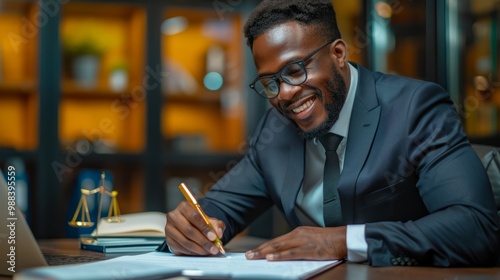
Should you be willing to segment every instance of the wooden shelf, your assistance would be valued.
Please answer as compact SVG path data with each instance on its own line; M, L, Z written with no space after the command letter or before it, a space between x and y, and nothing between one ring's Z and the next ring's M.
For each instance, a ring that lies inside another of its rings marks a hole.
M185 167L202 167L223 166L227 165L228 162L232 161L236 161L242 158L243 155L235 153L192 153L172 152L168 152L163 155L163 160L166 166Z
M20 94L25 95L30 95L35 94L36 90L36 84L33 82L28 81L20 82L10 82L6 81L0 83L0 95L16 95Z
M121 164L134 165L142 163L142 156L140 153L120 152L115 153L103 154L92 153L87 155L81 155L82 159L82 166L105 164L114 164L112 165Z
M69 13L73 16L85 16L92 15L98 17L130 17L142 6L130 4L132 5L118 5L111 3L75 3L65 6L65 12Z
M13 11L26 12L35 1L36 0L18 1L20 0L13 1L15 0L4 0L2 4L4 9L11 11Z
M0 159L5 159L11 157L20 157L26 160L34 160L36 157L36 151L32 150L20 150L8 148L0 148Z
M164 94L167 104L171 102L174 103L182 103L199 104L220 105L220 94L216 93L207 93L203 94L194 95L182 94Z
M64 97L80 98L99 99L109 99L122 98L130 95L131 90L114 91L110 88L106 86L99 85L95 87L88 88L80 86L72 81L64 81L62 85L62 93Z

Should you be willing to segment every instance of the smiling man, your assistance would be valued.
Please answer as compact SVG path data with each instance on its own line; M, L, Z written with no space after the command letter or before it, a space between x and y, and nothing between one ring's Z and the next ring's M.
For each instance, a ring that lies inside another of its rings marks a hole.
M215 232L205 225L201 216L185 201L167 215L166 241L172 252L181 255L203 255L218 254L218 249L212 244L217 236L227 242L273 205L277 206L293 230L246 253L248 259L267 259L272 261L296 259L326 260L346 258L351 261L368 263L375 266L404 265L449 266L487 266L495 264L499 254L499 221L487 175L480 161L470 146L448 94L439 85L398 76L374 73L359 65L348 62L348 51L337 27L334 9L329 1L263 0L250 15L244 31L259 74L250 85L254 92L269 100L273 107L264 115L246 156L199 201L210 217Z

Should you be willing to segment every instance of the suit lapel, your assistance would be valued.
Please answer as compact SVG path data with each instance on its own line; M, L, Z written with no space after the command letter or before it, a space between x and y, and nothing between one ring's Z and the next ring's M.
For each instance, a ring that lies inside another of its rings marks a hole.
M358 71L358 85L350 121L344 165L342 173L339 180L338 189L341 197L341 201L343 220L343 224L352 224L354 221L355 201L356 185L357 179L369 153L378 125L380 114L380 107L376 98L375 83L372 73L363 67L356 64Z
M282 194L282 200L284 212L289 223L293 228L298 226L300 224L297 216L295 213L294 208L298 193L304 177L304 169L305 171L304 163L305 143L298 137L291 137L290 150L289 157L287 163L287 169L284 181L284 186L283 190L285 190Z

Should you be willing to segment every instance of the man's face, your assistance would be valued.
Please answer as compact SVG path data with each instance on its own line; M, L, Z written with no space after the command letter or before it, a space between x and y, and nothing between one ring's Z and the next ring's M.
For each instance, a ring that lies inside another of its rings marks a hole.
M337 40L321 49L304 63L307 74L307 79L304 83L295 86L288 84L280 79L280 90L277 97L270 99L270 103L284 115L296 124L300 135L305 139L310 139L321 135L327 132L337 119L346 97L347 91L345 80L349 73L345 58L346 54L345 45L342 40ZM253 57L259 76L277 73L287 64L301 60L309 54L327 42L328 38L321 38L321 36L310 36L314 30L310 27L301 25L296 22L291 21L276 26L266 32L255 39L253 45Z

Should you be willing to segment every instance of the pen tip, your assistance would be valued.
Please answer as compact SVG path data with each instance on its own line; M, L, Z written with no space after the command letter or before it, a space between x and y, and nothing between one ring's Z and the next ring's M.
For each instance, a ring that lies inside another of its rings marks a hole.
M226 253L222 245L219 243L217 247L219 249L219 253L225 256Z

